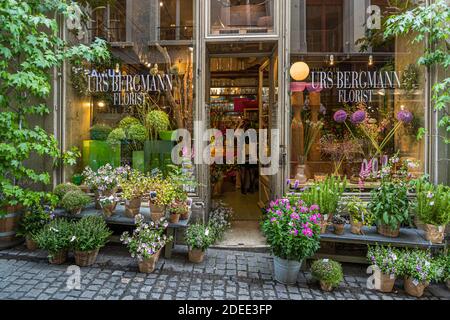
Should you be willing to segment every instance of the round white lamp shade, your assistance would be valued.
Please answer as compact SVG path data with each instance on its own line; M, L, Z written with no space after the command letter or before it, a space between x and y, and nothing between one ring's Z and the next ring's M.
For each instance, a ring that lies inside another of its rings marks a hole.
M293 79L297 81L302 81L306 79L309 76L310 70L309 66L304 62L297 62L293 64L290 69L290 74Z

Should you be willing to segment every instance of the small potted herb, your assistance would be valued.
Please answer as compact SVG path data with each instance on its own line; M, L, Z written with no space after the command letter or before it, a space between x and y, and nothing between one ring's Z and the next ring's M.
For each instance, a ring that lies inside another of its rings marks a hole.
M103 218L94 216L89 216L81 219L73 225L73 232L71 240L74 251L76 265L83 267L89 266L95 263L99 251L107 242L112 233L107 226Z
M327 259L321 259L323 260L318 260L313 263L311 267L311 273L314 278L320 281L320 285L323 291L330 292L335 288L337 288L343 279L343 272L341 264L335 261Z
M375 285L377 290L385 293L389 293L393 290L396 278L400 273L400 268L399 264L401 259L401 255L399 251L390 247L379 246L378 245L369 247L367 255L368 260L372 265L376 267L376 275L375 273L376 280Z
M137 170L131 169L128 174L120 179L120 185L123 191L122 196L125 200L125 215L129 218L133 218L140 213L142 198L148 191L147 177Z
M64 183L56 186L53 191L53 194L57 196L58 198L59 203L67 193L73 191L81 191L81 189L77 186L71 183Z
M49 262L52 264L62 264L66 261L67 257L68 250L70 246L71 234L71 224L67 221L63 219L55 219L45 226L33 236L33 240L37 243L38 247L48 252Z
M199 263L203 262L206 250L214 243L213 233L209 231L209 226L202 224L192 224L187 228L185 240L188 246L189 250L188 257L189 255L189 261L195 263Z
M104 217L108 217L107 218L111 217L114 213L117 205L118 199L113 195L112 195L108 197L100 197L99 201L102 208Z
M91 202L91 198L88 195L81 191L70 191L63 197L61 201L61 205L64 209L72 214L76 215L80 214L83 208Z
M47 225L51 221L52 217L50 212L46 211L43 207L39 206L40 207L33 207L28 209L23 216L21 221L19 227L18 235L25 237L27 250L35 251L38 247L37 243L32 238Z
M362 235L363 233L362 228L365 224L369 226L374 222L364 202L358 197L352 197L347 201L346 206L348 212L350 217L351 231L352 234Z
M167 228L168 224L166 220L162 219L157 223L151 222L148 224L144 222L144 217L141 215L136 215L135 220L136 228L131 235L127 232L123 233L120 239L128 248L133 258L137 258L138 262L139 270L142 273L149 273L153 272L160 255L162 249L168 242L172 241L172 237L167 237L165 234L165 229Z
M334 233L337 235L343 235L345 231L345 226L347 222L345 218L340 215L336 215L333 217L333 221Z

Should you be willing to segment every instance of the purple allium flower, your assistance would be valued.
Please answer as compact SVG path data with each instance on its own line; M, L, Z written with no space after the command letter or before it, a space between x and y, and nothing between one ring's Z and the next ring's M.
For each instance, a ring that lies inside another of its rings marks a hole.
M344 123L347 119L348 115L347 114L344 110L338 110L334 115L333 117L336 122L340 123Z
M398 120L402 122L407 124L411 122L413 120L413 116L411 112L410 111L402 110L397 113L397 120Z
M294 185L294 189L298 189L299 185L299 181L297 180L296 180Z
M289 179L287 179L286 182L287 185L290 185L291 184L291 180Z
M351 119L350 119L353 124L359 124L365 121L366 119L366 112L362 110L359 110L352 114Z

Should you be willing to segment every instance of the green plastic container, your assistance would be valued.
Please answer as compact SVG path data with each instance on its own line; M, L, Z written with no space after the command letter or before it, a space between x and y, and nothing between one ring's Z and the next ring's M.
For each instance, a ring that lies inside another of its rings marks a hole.
M133 169L138 170L142 172L144 172L145 168L145 164L144 166L145 160L144 162L145 156L144 158L145 154L144 151L133 151L132 156L132 163Z
M145 165L144 163L145 172L151 172L152 170L157 168L163 172L163 174L166 174L168 169L167 166L172 164L171 154L174 146L176 142L170 141L146 141L144 145L144 157Z
M88 140L83 141L82 155L83 167L89 166L92 170L96 171L101 167L109 163L114 167L119 167L121 160L121 151L120 145L112 146L106 142L102 141Z
M172 136L175 131L161 131L160 133L159 131L159 136L161 140L166 141L176 141L176 139L172 139Z

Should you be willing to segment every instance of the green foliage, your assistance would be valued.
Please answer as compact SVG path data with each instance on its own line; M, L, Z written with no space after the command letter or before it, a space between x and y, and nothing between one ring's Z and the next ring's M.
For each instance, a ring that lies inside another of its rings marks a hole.
M449 41L450 37L450 7L446 0L438 0L431 4L420 6L402 13L402 14L389 17L386 23L386 28L384 34L386 38L394 36L413 35L412 45L417 45L425 42L423 55L418 59L418 64L424 66L441 68L446 72L450 65L450 45ZM450 76L433 84L433 94L434 108L440 115L439 126L445 130L443 138L446 143L450 143L449 135L450 129L450 119L448 106L450 103Z
M51 222L42 229L36 234L33 237L39 247L44 250L48 251L50 256L55 254L62 250L66 250L70 247L70 243L72 231L72 227L70 223L63 219L56 219Z
M11 205L21 204L27 206L40 205L42 201L51 201L53 196L49 193L36 191L31 187L37 184L50 184L50 170L41 172L30 167L29 163L30 156L43 158L47 161L53 161L55 165L62 164L73 164L78 153L73 150L66 154L62 154L54 136L38 125L32 125L29 121L41 123L43 117L50 113L50 108L45 104L51 92L51 79L54 67L60 67L65 60L75 61L80 60L92 61L96 59L105 59L108 55L105 42L97 39L91 46L81 45L72 45L59 38L59 16L62 21L70 15L70 11L76 4L71 1L58 0L48 1L29 1L5 0L0 2L0 23L2 31L0 35L0 170L0 186L5 198L4 203Z
M112 234L112 233L107 226L103 218L94 216L89 216L81 219L73 225L72 230L73 228L72 235L73 233L72 244L74 250L84 252L99 249L105 245L108 241L108 239Z
M327 284L332 286L334 288L338 287L341 282L342 282L343 278L343 272L341 264L335 261L327 259L320 260L314 261L311 267L311 273L314 278Z
M160 175L156 175L147 179L147 189L151 195L151 201L157 205L166 206L171 204L179 195L177 192L177 187L170 179L166 179Z
M148 185L148 178L138 170L130 169L126 176L120 177L119 184L122 190L122 196L124 199L131 200L142 197L149 192Z
M71 183L65 183L57 185L54 189L53 192L58 198L60 202L68 192L75 191L80 191L81 193L81 189L77 186Z
M90 129L91 140L105 141L107 140L110 133L111 133L112 129L110 126L103 124L97 124L93 126Z
M144 142L147 138L146 128L143 125L139 124L134 124L129 127L127 135L128 139L131 140L138 142Z
M389 226L393 231L405 223L410 223L410 218L408 192L407 194L408 188L404 182L394 182L387 180L383 180L379 188L371 192L371 199L368 208L375 218L379 225L383 224Z
M186 229L185 239L186 243L190 249L196 249L204 251L208 249L215 241L213 234L207 225L201 224L192 224Z
M363 222L365 226L369 226L373 225L374 221L373 214L372 216L371 212L367 210L367 205L361 199L361 198L354 196L347 200L346 205L347 210L350 216L350 218L354 223L358 223Z
M434 280L438 280L438 261L432 257L431 252L417 249L412 250L408 249L402 252L401 257L398 264L399 266L400 274L405 277L410 278L419 282L420 283L427 283Z
M442 185L436 186L427 182L419 182L416 186L416 200L414 204L417 215L423 223L439 226L444 226L450 223L450 187Z
M308 189L301 194L301 198L306 204L310 206L314 204L319 205L321 213L329 215L336 213L341 197L345 190L347 182L346 178L341 179L341 177L331 176L322 182L318 182Z
M61 205L65 210L70 211L81 209L83 208L91 202L91 198L86 194L79 190L77 191L71 191L64 195L64 196L61 201Z
M302 201L297 200L293 199L278 199L272 202L266 212L266 217L262 224L262 230L265 236L273 254L277 257L287 260L301 261L305 258L312 256L320 247L320 229L319 225L320 215L316 207L318 206L305 207Z
M133 125L139 125L140 123L140 121L136 118L129 116L128 116L124 118L119 122L119 128L124 129L122 130L126 131Z
M447 252L447 253L440 256L436 258L436 280L440 282L450 281L450 253Z
M51 217L50 213L40 206L38 207L34 207L27 210L21 220L19 228L18 235L32 238L35 235L40 231L51 221Z
M165 112L158 110L153 110L148 113L146 119L146 125L149 131L151 140L157 140L159 132L168 130L170 126L170 121L168 116Z
M116 128L109 134L107 140L108 144L115 146L116 145L120 145L122 141L126 140L127 137L125 132L124 129L120 128Z

